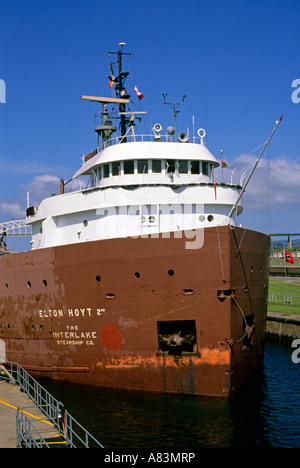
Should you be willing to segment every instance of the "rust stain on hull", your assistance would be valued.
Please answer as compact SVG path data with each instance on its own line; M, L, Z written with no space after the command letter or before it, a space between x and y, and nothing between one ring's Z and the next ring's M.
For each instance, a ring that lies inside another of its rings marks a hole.
M206 348L199 351L199 356L177 356L163 355L159 356L155 355L144 357L146 356L122 356L118 358L113 357L106 361L97 362L96 366L108 368L128 368L144 366L159 367L163 366L168 367L181 367L198 366L202 364L209 364L213 366L220 365L230 365L230 350L210 349Z

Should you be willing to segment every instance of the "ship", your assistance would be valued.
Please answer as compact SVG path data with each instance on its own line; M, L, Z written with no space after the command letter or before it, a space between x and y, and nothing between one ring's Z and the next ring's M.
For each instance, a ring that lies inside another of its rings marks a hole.
M201 128L190 136L169 125L164 133L160 123L155 123L149 136L137 132L137 121L143 118L144 111L130 111L131 100L124 85L129 73L123 71L124 43L120 43L115 62L110 65L110 86L115 94L111 97L81 95L83 101L97 102L102 106L96 117L97 148L85 156L79 169L69 181L61 180L59 193L46 198L37 206L28 206L25 224L32 230L31 250L9 253L2 232L0 266L0 359L18 363L35 376L78 384L133 391L229 398L235 395L260 372L263 365L265 340L270 238L266 234L238 226L237 218L243 210L242 197L247 183L216 182L215 171L221 164L206 147L205 130ZM89 183L82 187L82 178ZM138 98L142 97L135 87Z

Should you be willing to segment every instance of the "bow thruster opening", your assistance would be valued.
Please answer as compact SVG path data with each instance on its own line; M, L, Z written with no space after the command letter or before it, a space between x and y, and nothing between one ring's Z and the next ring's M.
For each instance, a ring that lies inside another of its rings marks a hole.
M196 327L195 320L178 320L173 321L157 321L158 343L159 351L166 354L175 355L189 354L197 352Z

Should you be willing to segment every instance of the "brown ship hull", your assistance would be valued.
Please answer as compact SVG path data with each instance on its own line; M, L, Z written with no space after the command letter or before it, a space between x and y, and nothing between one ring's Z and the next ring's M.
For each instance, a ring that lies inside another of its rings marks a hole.
M34 375L83 384L135 390L226 397L236 393L260 367L263 361L265 334L267 289L269 268L269 237L260 233L236 227L223 226L204 229L204 245L197 249L186 249L186 235L171 234L167 237L111 239L30 251L0 257L0 358L19 363Z

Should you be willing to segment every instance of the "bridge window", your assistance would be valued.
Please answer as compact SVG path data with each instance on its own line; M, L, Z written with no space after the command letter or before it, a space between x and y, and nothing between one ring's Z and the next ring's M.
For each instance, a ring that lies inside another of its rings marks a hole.
M176 161L174 160L166 160L166 172L169 173L175 173L175 165Z
M204 175L208 175L209 173L208 163L206 162L202 162L202 174Z
M161 173L161 160L152 160L152 173Z
M182 174L187 174L188 172L188 161L186 160L178 160L178 172Z
M145 174L143 173L148 173L148 161L146 160L139 160L137 161L138 169L138 173L140 173Z
M103 167L103 177L105 178L109 177L109 164L105 164Z
M200 174L200 166L199 161L196 161L192 160L191 163L191 174Z
M128 160L124 161L124 174L134 174L134 161L132 160Z
M113 176L117 176L120 175L120 162L113 162L112 165L112 174Z

